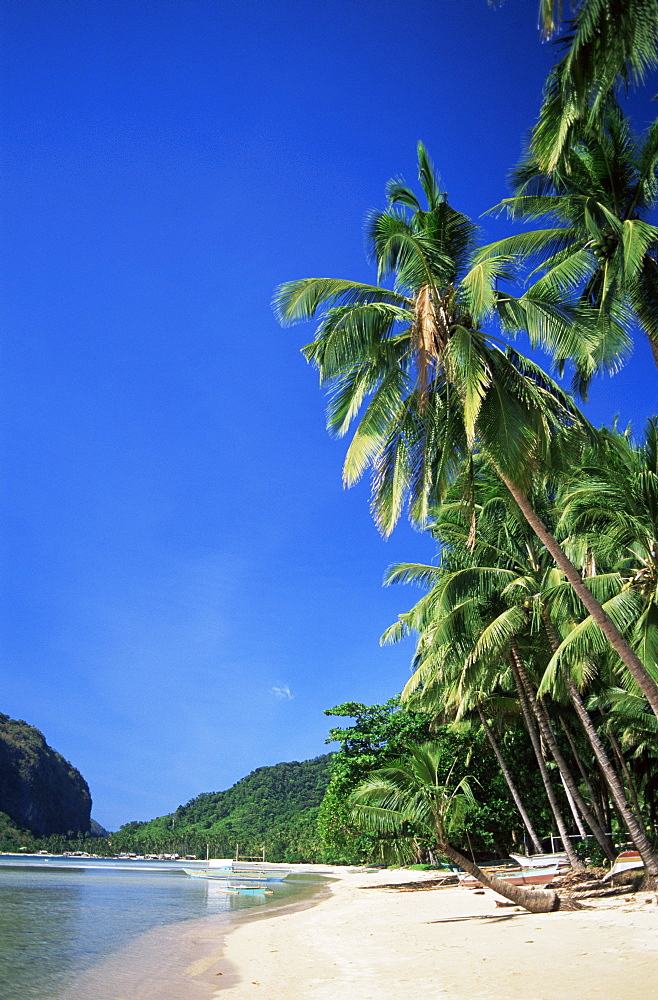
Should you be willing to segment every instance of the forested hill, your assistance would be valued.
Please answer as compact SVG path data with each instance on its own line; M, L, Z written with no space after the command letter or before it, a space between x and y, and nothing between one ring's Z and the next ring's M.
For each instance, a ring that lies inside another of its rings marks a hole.
M90 829L91 798L88 786L79 771L48 745L42 733L24 721L11 719L8 715L0 713L0 810L17 827L39 837L46 837L53 834L87 834Z
M155 853L170 851L205 856L207 848L214 857L233 856L238 843L240 855L259 855L264 847L267 860L280 861L313 861L319 856L320 848L317 827L318 810L330 778L329 766L332 755L328 754L307 761L282 763L258 768L226 791L201 794L173 813L143 823L135 822L127 824L111 837L113 850L136 850Z

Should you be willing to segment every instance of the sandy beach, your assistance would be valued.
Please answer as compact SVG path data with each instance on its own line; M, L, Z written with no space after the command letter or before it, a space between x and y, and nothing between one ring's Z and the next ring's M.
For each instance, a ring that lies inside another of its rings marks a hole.
M246 921L228 933L220 951L186 970L199 987L204 982L215 1000L252 1000L257 997L278 1000L391 1000L416 997L429 1000L573 1000L646 1000L655 993L658 970L658 898L654 892L588 902L589 909L536 916L517 908L498 908L492 893L476 894L463 888L404 890L404 883L419 882L419 873L406 871L357 872L335 868L330 894L309 909Z

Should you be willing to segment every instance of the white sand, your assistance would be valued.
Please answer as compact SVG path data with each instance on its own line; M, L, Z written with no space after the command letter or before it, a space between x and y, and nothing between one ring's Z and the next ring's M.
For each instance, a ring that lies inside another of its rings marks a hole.
M187 968L188 975L218 1000L245 1000L259 997L271 1000L472 1000L651 1000L658 995L658 896L649 893L595 904L596 909L535 916L515 908L496 908L493 894L477 895L463 888L411 892L385 889L381 885L418 879L418 872L351 873L345 869L335 869L331 895L309 909L245 922L227 935L221 952Z

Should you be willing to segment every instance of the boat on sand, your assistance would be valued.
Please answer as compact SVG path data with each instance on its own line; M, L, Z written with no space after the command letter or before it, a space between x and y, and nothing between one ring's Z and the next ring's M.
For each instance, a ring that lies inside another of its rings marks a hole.
M545 867L552 864L567 865L567 857L566 852L555 852L553 853L545 853L526 856L519 854L514 854L510 853L509 857L513 859L521 868Z
M614 864L609 872L604 876L603 881L610 879L615 875L625 871L644 867L644 863L638 851L629 850L620 853L616 859Z
M548 885L558 873L558 864L553 864L542 868L534 867L500 870L491 870L483 869L484 873L488 874L514 885ZM470 888L482 888L482 883L475 877L465 872L458 874L460 884Z

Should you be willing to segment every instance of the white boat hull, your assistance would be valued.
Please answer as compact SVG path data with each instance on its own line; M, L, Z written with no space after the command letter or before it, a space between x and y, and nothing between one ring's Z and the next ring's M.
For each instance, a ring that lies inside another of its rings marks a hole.
M567 865L567 857L566 852L556 852L554 853L539 854L527 856L510 853L509 857L513 859L522 868L526 868L545 867L552 864Z
M534 867L503 871L489 871L483 869L484 873L515 885L548 885L558 873L558 864L553 864L542 868ZM482 883L474 876L467 873L459 873L460 884L470 888L481 887Z
M228 862L224 859L210 859L204 870L218 871L229 877L234 876L241 880L248 879L256 879L260 881L281 881L288 877L292 871L291 867L264 863Z

